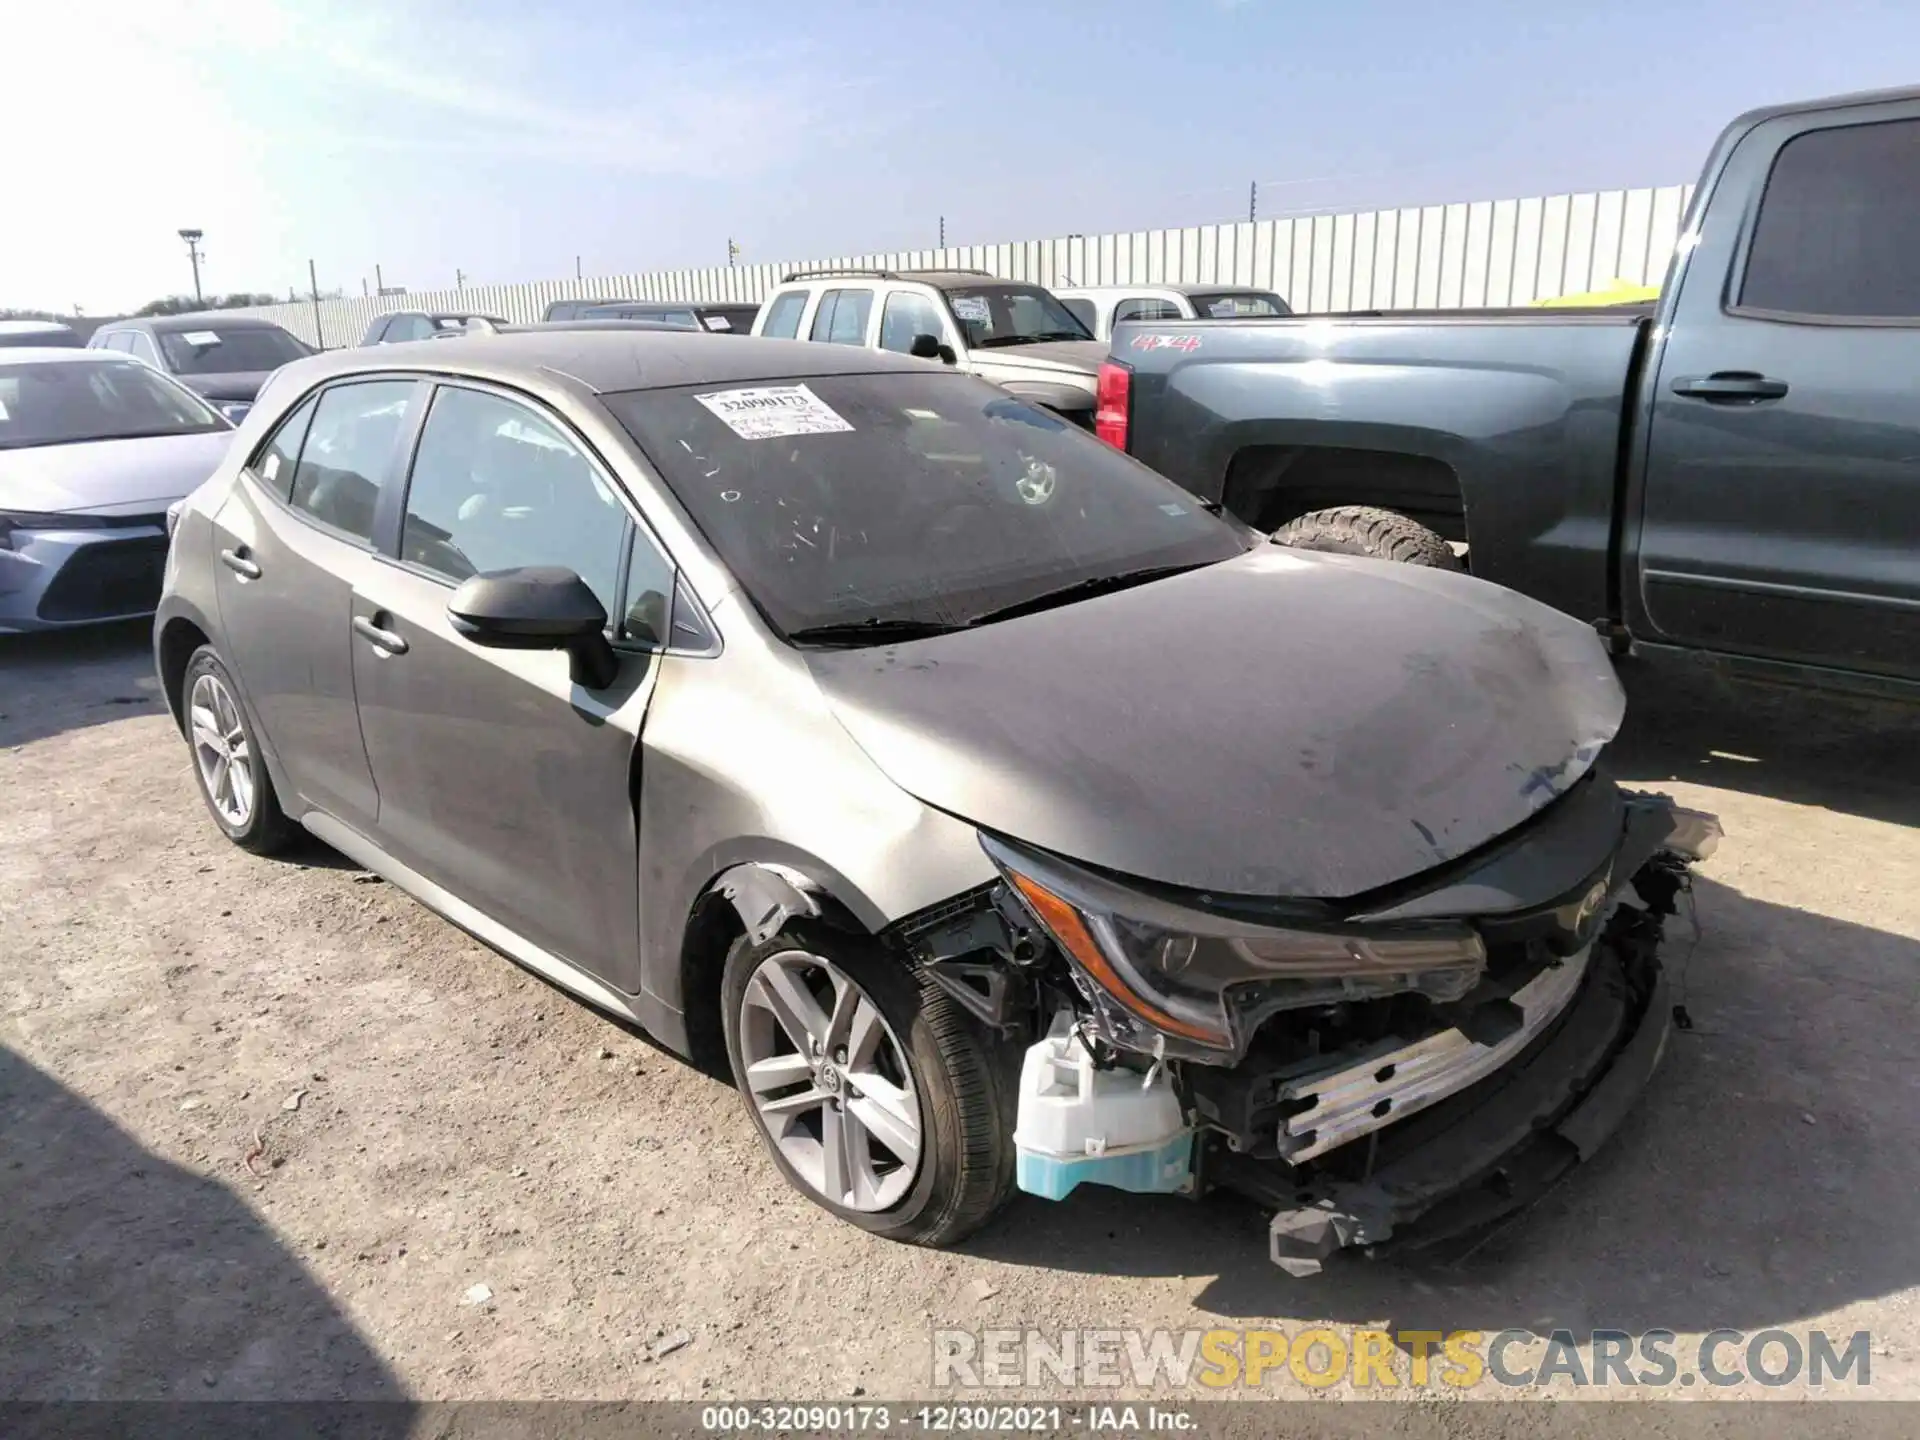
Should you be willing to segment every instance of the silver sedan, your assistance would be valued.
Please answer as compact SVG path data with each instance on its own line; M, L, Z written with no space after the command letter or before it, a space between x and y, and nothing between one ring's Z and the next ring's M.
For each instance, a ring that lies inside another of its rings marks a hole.
M159 598L168 544L167 511L219 468L234 428L197 395L131 357L90 350L25 348L0 352L0 633L33 631L136 617L152 613Z

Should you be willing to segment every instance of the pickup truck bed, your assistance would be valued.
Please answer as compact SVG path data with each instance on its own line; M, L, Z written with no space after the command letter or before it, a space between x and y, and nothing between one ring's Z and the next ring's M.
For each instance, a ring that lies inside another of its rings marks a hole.
M1313 316L1284 320L1132 322L1116 327L1100 390L1095 431L1254 526L1271 531L1306 517L1286 538L1309 545L1426 563L1453 562L1442 540L1465 541L1470 570L1596 624L1620 653L1704 661L1718 672L1904 699L1920 697L1920 287L1920 88L1770 107L1735 119L1709 156L1655 307Z
M1474 572L1589 620L1612 614L1608 584L1623 422L1650 322L1650 309L1406 312L1205 323L1178 335L1178 322L1118 327L1113 352L1121 360L1146 334L1190 342L1193 348L1133 377L1135 413L1179 417L1174 423L1136 427L1132 454L1263 531L1354 499L1398 511L1471 548ZM1376 411L1363 398L1377 389L1394 403Z

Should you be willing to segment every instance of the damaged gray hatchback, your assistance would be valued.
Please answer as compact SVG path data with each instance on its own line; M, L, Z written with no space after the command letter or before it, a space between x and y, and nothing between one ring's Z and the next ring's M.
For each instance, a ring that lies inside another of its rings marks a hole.
M1719 829L1710 818L1616 788L1597 763L1622 716L1622 695L1592 631L1536 603L1459 575L1276 548L1055 415L938 365L846 347L652 333L557 331L331 353L278 371L220 470L180 511L154 637L159 674L214 822L240 846L268 852L302 826L530 969L691 1056L729 1065L777 1169L818 1204L874 1232L927 1244L960 1239L1018 1188L1058 1199L1083 1182L1194 1195L1229 1186L1270 1206L1273 1259L1304 1274L1342 1245L1381 1247L1461 1232L1526 1202L1604 1138L1657 1062L1666 1031L1660 926Z

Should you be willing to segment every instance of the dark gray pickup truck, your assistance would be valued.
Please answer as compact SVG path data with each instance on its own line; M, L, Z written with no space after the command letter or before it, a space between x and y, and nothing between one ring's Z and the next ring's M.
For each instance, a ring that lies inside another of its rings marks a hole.
M1594 623L1621 652L1709 658L1727 672L1920 699L1920 89L1877 93L1754 111L1729 126L1707 162L1657 305L1611 309L1371 313L1267 320L1127 323L1116 328L1101 382L1096 426L1101 436L1282 542L1448 566L1462 544L1470 570Z

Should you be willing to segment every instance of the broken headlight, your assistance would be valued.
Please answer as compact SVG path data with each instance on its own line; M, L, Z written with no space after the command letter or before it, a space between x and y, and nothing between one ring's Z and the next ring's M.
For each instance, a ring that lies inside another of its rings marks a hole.
M1237 1052L1245 1041L1236 1024L1238 1015L1418 991L1440 1001L1457 999L1477 983L1487 959L1480 935L1464 925L1430 924L1354 929L1252 923L1137 892L1075 866L983 837L983 845L1016 892L1106 1004L1100 1007L1134 1033L1136 1043L1153 1049L1152 1035L1138 1035L1136 1025L1206 1050Z

